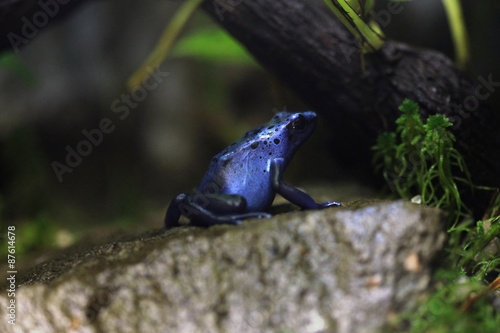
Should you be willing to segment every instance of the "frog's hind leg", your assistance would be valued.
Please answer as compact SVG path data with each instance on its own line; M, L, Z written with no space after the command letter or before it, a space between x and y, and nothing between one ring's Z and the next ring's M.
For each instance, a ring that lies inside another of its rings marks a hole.
M256 218L270 217L270 214L259 212L245 212L247 205L246 199L243 196L235 194L225 194L221 193L211 194L202 194L198 193L187 198L190 209L195 215L191 219L192 223L197 225L199 224L207 226L219 224L241 224L243 219L255 217Z
M166 228L178 226L178 221L181 214L189 218L194 225L201 225L208 226L218 224L241 224L242 219L254 217L260 218L265 217L270 217L270 214L258 212L244 213L247 204L245 198L239 195L217 194L205 194L199 193L188 195L183 193L177 196L172 202L166 214L165 223Z
M179 220L181 213L181 206L185 200L188 196L188 194L184 193L180 193L182 194L177 195L171 202L167 210L166 215L164 220L165 228L167 228L179 226L178 220Z

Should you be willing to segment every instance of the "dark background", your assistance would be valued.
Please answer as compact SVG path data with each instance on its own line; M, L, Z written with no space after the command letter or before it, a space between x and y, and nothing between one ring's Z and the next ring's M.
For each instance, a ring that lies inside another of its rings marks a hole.
M122 120L112 110L112 102L126 92L125 82L152 50L159 36L178 7L176 1L134 1L120 2L88 2L67 18L46 27L16 55L30 75L14 74L9 67L0 67L0 201L2 234L7 225L16 225L25 238L34 237L30 249L36 248L40 242L49 246L63 246L79 238L82 231L107 225L120 226L134 230L161 226L164 213L171 198L180 191L191 191L198 185L211 157L252 128L268 121L278 110L303 110L309 108L259 66L220 60L211 61L189 57L171 57L161 65L161 70L170 73L168 77ZM402 12L391 16L383 30L388 37L420 47L438 50L453 58L453 47L446 18L440 0L416 0L401 3ZM371 175L356 174L356 165L339 167L339 161L329 154L329 147L343 142L331 142L329 131L319 119L317 131L298 153L284 178L295 185L365 183ZM465 18L471 41L471 60L469 71L472 78L493 76L493 81L500 82L499 2L495 0L482 1L463 1ZM51 165L55 161L65 164L68 145L74 149L85 137L81 131L95 129L103 118L111 119L116 128L112 133L104 134L102 142L59 182ZM211 29L217 26L200 10L188 25L184 35L199 29ZM495 110L499 109L499 95L497 91L489 98ZM387 8L387 2L379 1L376 10L379 14Z

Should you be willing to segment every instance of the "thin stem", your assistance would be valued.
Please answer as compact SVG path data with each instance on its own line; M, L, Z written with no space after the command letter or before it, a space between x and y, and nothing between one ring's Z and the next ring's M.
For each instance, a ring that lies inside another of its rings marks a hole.
M457 64L460 68L464 69L468 65L469 59L469 42L464 19L461 6L459 0L442 0L447 16L449 23L455 50L455 55Z
M361 42L365 42L373 51L380 49L384 42L383 36L378 33L362 20L360 16L356 12L345 0L323 0L326 4L334 13L354 36ZM363 51L367 51L364 48Z
M184 2L180 9L175 14L171 22L163 32L154 49L147 59L135 73L131 76L127 82L127 87L130 91L135 87L140 86L145 79L149 76L151 71L153 70L164 60L180 33L203 0L189 0Z

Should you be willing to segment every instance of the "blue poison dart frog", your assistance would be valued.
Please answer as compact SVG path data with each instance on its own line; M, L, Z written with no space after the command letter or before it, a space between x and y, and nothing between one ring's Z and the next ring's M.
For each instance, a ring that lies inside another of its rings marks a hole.
M192 194L180 193L171 203L166 213L165 222L165 228L177 226L181 214L189 218L192 224L206 226L217 224L240 224L245 218L267 218L272 215L264 212L271 206L276 193L303 209L321 209L332 206L341 206L336 202L316 203L308 194L282 181L282 177L284 170L298 148L310 135L314 129L317 116L313 111L292 113L288 112L277 113L269 122L248 132L240 139L213 157L206 173L196 193Z

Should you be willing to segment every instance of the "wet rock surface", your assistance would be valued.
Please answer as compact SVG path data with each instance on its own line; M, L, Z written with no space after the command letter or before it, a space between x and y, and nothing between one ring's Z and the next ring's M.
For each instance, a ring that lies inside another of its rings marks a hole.
M39 265L24 278L16 292L16 326L9 325L6 320L0 321L0 332L271 332L283 331L304 332L373 332L382 328L392 314L409 309L420 294L426 290L430 277L430 263L443 244L442 215L440 211L406 202L354 201L341 208L280 214L265 220L249 220L240 226L216 226L209 228L182 227L164 231L154 231L136 238L112 242ZM3 319L9 299L3 293L0 297L0 306Z

